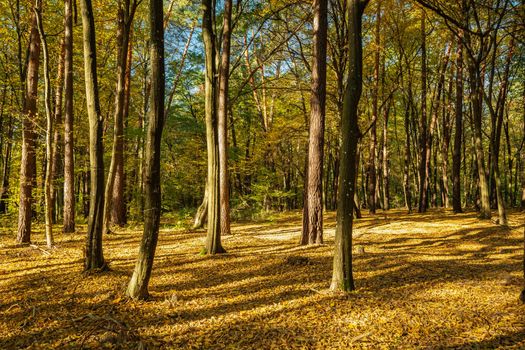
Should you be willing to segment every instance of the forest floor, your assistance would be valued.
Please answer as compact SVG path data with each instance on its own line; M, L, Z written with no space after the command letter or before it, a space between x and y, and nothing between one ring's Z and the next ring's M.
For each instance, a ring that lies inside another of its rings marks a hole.
M298 247L301 222L300 213L285 213L266 221L233 224L233 234L222 239L228 254L212 257L199 255L204 241L204 230L192 231L174 228L176 223L163 222L150 287L152 300L145 302L128 301L123 294L132 271L141 234L140 225L120 230L104 238L105 257L110 263L111 271L89 275L82 274L82 255L85 227L80 227L78 235L56 235L57 249L48 252L45 248L42 230L34 232L33 239L39 248L14 246L14 228L0 228L0 349L78 349L107 348L130 349L374 349L525 348L525 307L517 301L523 283L522 272L523 237L525 217L523 213L510 213L510 228L504 229L488 221L479 221L474 213L455 215L448 211L433 210L423 215L394 210L356 220L355 244L364 247L364 253L354 255L354 267L357 290L347 295L335 295L327 292L331 277L335 214L329 212L325 218L325 246Z

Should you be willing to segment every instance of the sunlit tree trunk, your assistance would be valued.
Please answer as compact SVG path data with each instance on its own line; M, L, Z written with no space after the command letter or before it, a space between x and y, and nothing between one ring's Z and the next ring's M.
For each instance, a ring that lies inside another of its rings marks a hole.
M41 4L38 4L35 8L35 13L38 31L42 47L43 59L44 81L44 96L46 120L46 161L44 187L45 207L45 230L46 244L48 248L52 248L54 244L53 231L53 211L52 206L55 204L52 202L53 180L52 172L53 160L53 117L51 109L51 89L48 48L41 15L42 11Z
M323 149L324 145L325 112L326 100L326 67L327 45L327 0L315 0L313 5L314 11L313 32L314 30L313 46L314 58L313 56L310 107L309 137L307 165L307 173L305 193L306 216L303 221L302 236L301 244L308 244L323 243L323 220L322 187L323 163L324 153Z
M125 204L113 202L115 180L119 172L119 179L123 180L124 156L124 121L126 73L131 27L135 11L137 5L135 1L131 5L130 0L119 1L117 42L119 43L119 49L117 61L117 81L115 99L114 124L112 154L108 175L105 188L105 193L103 223L103 233L111 233L111 227L110 229L113 207L115 206L120 208ZM117 201L124 201L124 186L119 186L118 189L120 191L116 197Z
M151 82L151 109L148 115L148 123L146 135L145 158L145 196L144 229L137 262L126 292L128 296L134 299L148 299L148 288L158 237L161 208L160 162L161 140L164 121L164 106L165 90L164 53L163 6L163 0L150 0L149 6L150 20Z
M64 69L65 73L64 80L65 105L64 114L64 197L63 220L63 232L68 233L75 232L75 204L74 145L74 141L73 128L74 124L73 99L73 31L72 0L64 0L64 45L65 49L64 60Z
M20 179L20 194L18 224L17 243L30 243L31 227L33 197L32 193L36 175L36 162L35 143L36 139L35 122L37 114L38 84L38 80L40 49L40 39L37 27L36 13L34 11L32 15L29 52L29 59L27 67L26 84L26 89L24 101L22 129L22 145ZM41 1L37 0L35 7L41 7Z
M90 200L88 226L86 245L84 255L85 259L84 264L85 271L107 268L104 260L102 248L102 240L104 197L104 174L103 151L103 118L100 112L100 106L98 92L96 53L95 26L91 0L81 0L82 23L83 31L85 83L86 92L87 112L89 120L89 148L90 170Z
M341 127L342 138L340 171L337 216L332 280L330 289L334 291L343 291L347 292L355 289L352 268L352 232L356 166L356 159L357 145L360 134L358 124L358 105L362 89L362 38L361 33L363 13L368 1L358 0L349 0L347 6L349 25L349 44L348 73Z
M225 0L224 5L222 37L222 50L220 60L218 101L217 108L218 130L219 173L220 215L220 227L221 235L230 235L230 192L228 162L228 97L229 85L230 63L230 46L232 27L231 28L232 6L232 0Z
M224 252L221 242L220 215L220 194L219 171L218 132L218 127L216 103L217 89L216 54L216 40L213 25L213 20L214 10L212 7L212 0L202 0L202 7L203 13L202 32L205 55L205 108L208 161L208 220L206 245L205 247L207 254L215 254Z

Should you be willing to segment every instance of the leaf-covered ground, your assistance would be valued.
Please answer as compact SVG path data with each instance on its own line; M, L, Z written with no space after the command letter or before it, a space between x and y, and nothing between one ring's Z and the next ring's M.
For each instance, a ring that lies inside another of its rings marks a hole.
M204 239L204 231L193 232L173 229L168 222L162 228L150 287L152 301L135 302L124 299L123 293L131 273L141 233L139 226L121 230L105 238L105 258L110 261L111 271L93 275L82 275L82 252L85 228L77 235L57 235L57 250L50 251L14 245L14 228L3 228L0 235L0 349L77 349L81 348L166 349L372 349L525 348L525 307L517 301L522 284L523 225L525 216L519 213L510 214L510 229L504 229L488 221L479 221L473 213L456 215L443 211L432 211L424 215L393 211L356 220L355 244L364 248L364 253L355 254L354 267L357 291L347 295L334 295L326 292L331 277L334 216L331 212L325 218L325 245L305 248L297 246L301 221L299 213L283 214L271 221L233 225L233 235L224 238L223 243L229 254L213 257L199 255ZM37 245L43 246L43 233L36 231L33 237Z

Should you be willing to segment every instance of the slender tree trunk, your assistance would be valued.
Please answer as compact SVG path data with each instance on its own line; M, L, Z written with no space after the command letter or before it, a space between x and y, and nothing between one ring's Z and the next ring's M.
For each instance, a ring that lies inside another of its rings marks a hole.
M11 156L13 140L13 118L10 114L8 124L7 137L3 138L6 140L5 152L3 161L2 174L2 181L0 184L0 214L6 214L8 210L7 200L9 193L9 179L11 160Z
M64 127L64 198L63 221L63 233L70 233L75 232L75 199L74 190L75 186L74 163L74 144L73 127L74 123L73 106L73 35L72 0L64 0L64 24L65 28L64 35L64 44L65 48L64 63L64 67L65 75L64 80L65 104Z
M220 225L221 235L230 235L230 192L228 162L228 102L229 79L230 67L230 46L232 27L231 29L232 6L232 0L225 0L224 5L222 39L222 44L221 61L219 73L218 109L217 113L218 123L218 146L219 156L220 216Z
M383 137L382 160L383 167L382 165L383 199L383 210L389 210L390 208L389 179L390 175L389 166L388 143L388 125L391 100L389 100L388 105L385 109L383 121Z
M379 79L380 57L380 39L381 17L381 2L378 0L377 5L375 32L374 75L373 97L372 106L372 126L370 132L370 141L369 158L367 170L368 176L368 205L370 213L375 213L377 200L376 195L377 178L376 171L376 159L377 137L377 124L379 109L378 111L379 95Z
M307 185L305 189L306 201L306 220L303 220L302 241L308 244L319 244L323 243L323 216L322 193L322 186L324 147L325 110L326 102L326 68L327 46L327 0L315 0L313 5L314 9L314 15L313 28L314 32L313 45L313 50L314 54L312 66L312 75L310 104L311 108L309 128L308 158L307 161Z
M474 127L474 144L476 156L478 177L479 181L480 201L481 202L480 215L481 219L490 219L491 217L490 196L484 157L484 153L482 141L482 100L483 88L479 64L475 62L470 57L469 62L470 84L470 98L472 106L472 116Z
M137 262L131 279L128 286L126 294L133 299L148 299L148 285L151 274L158 237L161 208L160 162L161 144L161 139L164 122L165 79L164 74L164 41L163 18L163 0L150 0L150 26L151 60L152 64L151 71L151 80L152 84L151 95L151 109L148 116L148 124L146 136L145 179L145 198L144 229Z
M453 167L452 172L453 182L452 199L453 211L456 213L462 213L461 198L461 154L463 130L463 48L462 37L458 38L456 56L457 54L456 63L456 82L455 86L456 90L455 107L455 131L453 157Z
M60 46L61 49L58 63L55 90L55 101L53 115L53 138L52 143L53 149L52 151L53 155L51 169L51 175L53 179L53 186L51 189L51 195L50 202L52 205L52 212L53 224L56 224L58 219L58 203L60 187L56 184L59 177L59 159L60 161L59 152L61 139L60 134L62 123L62 103L64 80L64 66L65 44L62 38Z
M124 132L117 145L116 166L116 170L113 188L112 200L111 221L112 223L122 227L127 224L127 208L126 185L126 176L124 168L125 162L124 156L125 158L126 141ZM129 39L127 53L124 88L124 97L122 117L122 121L127 125L128 115L129 117L129 108L131 88L132 41L132 35L131 24L130 22ZM123 126L121 130L125 130Z
M113 199L115 180L118 172L121 180L123 176L124 158L124 113L126 74L131 23L133 19L134 8L130 8L130 0L119 2L117 41L119 44L117 71L117 81L115 99L114 128L112 154L108 175L105 188L105 193L103 223L103 232L107 234L111 232L111 220L114 203ZM124 201L123 186L119 186L120 193L117 196L117 200ZM123 203L118 203L116 207L122 207Z
M81 0L84 54L84 63L86 92L87 112L89 120L90 188L90 200L88 226L87 239L86 240L84 269L88 271L107 268L103 255L102 246L103 215L104 201L104 177L103 146L102 142L103 134L103 118L100 112L100 106L98 92L96 53L95 27L91 0Z
M48 49L41 16L42 13L41 2L34 8L38 30L42 47L43 59L44 78L45 90L44 94L46 121L46 161L44 186L45 206L45 234L47 247L52 248L54 244L53 231L52 227L53 223L53 208L54 202L52 202L53 180L52 168L53 164L53 123L53 115L51 109L51 88Z
M213 25L213 15L212 0L202 0L202 7L203 13L202 32L205 55L205 106L208 162L208 220L206 245L205 249L207 254L213 254L224 253L225 251L221 244L220 211L219 155L218 148L218 127L216 103L217 98L216 47L216 40Z
M342 291L347 292L355 289L352 268L352 234L353 214L356 168L356 156L359 134L357 110L362 88L362 39L361 32L362 15L368 1L349 0L347 4L349 27L349 38L348 77L345 94L341 128L342 137L341 154L341 159L337 215L337 221L335 239L335 248L333 264L333 273L330 289L334 291Z
M421 54L421 65L422 69L421 78L421 116L419 124L420 134L420 139L419 144L420 152L419 175L420 179L419 190L419 201L418 212L422 213L426 212L428 205L428 187L429 175L428 171L429 165L428 153L427 116L427 73L426 50L426 35L425 14L422 10L421 19L421 33L422 37Z
M22 146L20 180L20 195L18 225L17 243L30 243L33 196L32 192L36 178L36 162L35 143L36 141L35 120L37 116L38 80L40 49L40 39L37 27L37 22L36 13L33 12L32 17L29 52L29 59L27 67L26 79L26 89L24 101L23 115ZM37 0L35 7L39 8L41 5L41 0Z

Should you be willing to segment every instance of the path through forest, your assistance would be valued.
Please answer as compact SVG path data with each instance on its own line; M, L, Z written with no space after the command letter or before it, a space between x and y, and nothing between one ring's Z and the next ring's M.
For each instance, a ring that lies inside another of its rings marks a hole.
M522 243L524 213L510 213L510 229L504 229L488 221L479 221L473 213L454 215L447 211L431 211L426 214L407 215L405 211L390 211L356 221L354 267L357 291L344 296L326 293L331 277L334 228L334 213L328 213L325 219L326 246L298 247L301 224L301 213L281 214L272 220L232 225L232 234L222 240L229 254L218 256L203 256L198 253L204 243L204 233L173 228L174 224L166 222L162 225L151 285L152 301L136 302L125 300L123 293L131 274L140 236L140 228L123 230L105 238L105 256L110 262L111 271L96 275L81 276L85 234L61 235L56 238L58 248L50 253L46 249L13 246L14 228L0 230L0 322L0 349L43 348L115 348L136 349L146 345L148 349L203 348L281 349L286 348L437 348L470 347L492 348L505 345L514 348L525 348L525 306L518 303L517 298L521 289ZM32 236L44 247L43 227Z

